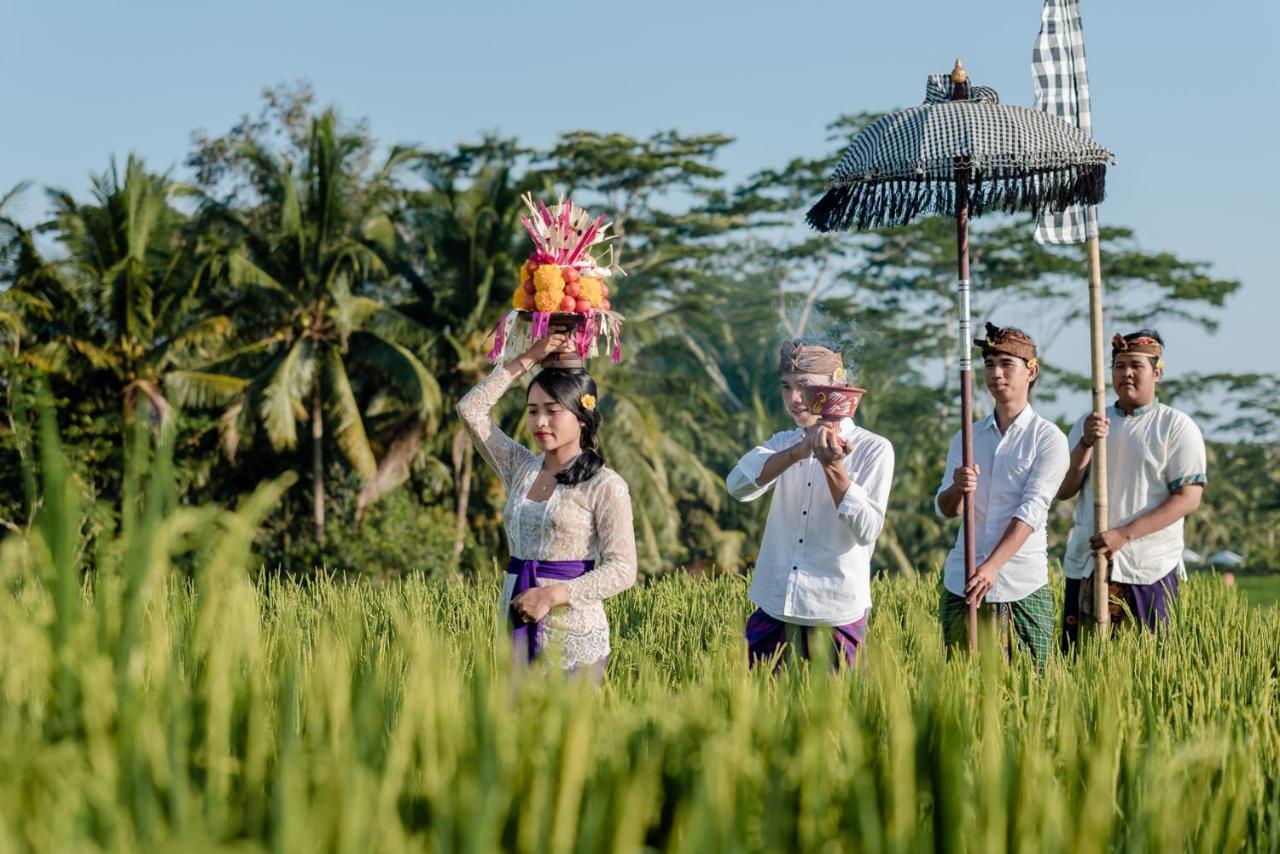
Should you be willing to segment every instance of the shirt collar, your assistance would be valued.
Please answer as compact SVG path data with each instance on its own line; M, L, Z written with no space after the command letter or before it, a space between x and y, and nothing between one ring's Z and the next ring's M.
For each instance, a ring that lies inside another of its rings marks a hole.
M1020 429L1027 427L1036 416L1029 401L1027 405L1010 425L1010 430L1015 428ZM978 427L986 427L999 433L999 429L996 418L994 411L981 422Z
M1117 400L1113 406L1113 408L1120 417L1134 417L1142 415L1152 411L1159 405L1159 401L1158 397L1154 397L1152 403L1146 406L1137 407L1132 413L1126 413L1120 406Z

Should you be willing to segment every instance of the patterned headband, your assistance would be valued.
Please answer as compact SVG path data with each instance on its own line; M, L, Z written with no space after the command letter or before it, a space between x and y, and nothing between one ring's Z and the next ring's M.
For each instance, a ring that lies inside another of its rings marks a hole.
M1036 343L1024 333L1015 329L997 327L994 323L986 322L986 338L973 340L975 344L980 347L984 356L998 353L1010 355L1025 360L1031 368L1038 366Z
M845 374L841 354L826 347L788 340L780 346L778 375L795 374L809 374L832 375L837 382L841 381Z
M1112 338L1112 358L1124 354L1134 354L1148 356L1156 359L1156 369L1164 369L1163 346L1156 338L1143 335L1128 339L1118 333Z

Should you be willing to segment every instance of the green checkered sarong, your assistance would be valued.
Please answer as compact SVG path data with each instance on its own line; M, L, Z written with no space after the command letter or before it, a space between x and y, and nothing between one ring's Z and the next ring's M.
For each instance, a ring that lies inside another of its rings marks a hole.
M1055 626L1054 601L1050 588L1046 585L1018 601L1005 603L983 603L978 610L980 626L994 624L1006 653L1011 654L1014 640L1032 656L1037 668L1044 669L1051 651ZM968 641L966 620L967 608L964 598L941 587L940 616L945 641L950 646L965 645Z

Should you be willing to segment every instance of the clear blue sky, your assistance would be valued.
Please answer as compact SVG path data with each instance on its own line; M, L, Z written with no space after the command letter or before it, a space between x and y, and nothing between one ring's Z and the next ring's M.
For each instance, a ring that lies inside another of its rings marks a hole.
M962 56L977 82L996 87L1005 103L1031 105L1032 93L1028 63L1041 12L1038 0L756 3L655 0L647 3L242 2L192 3L134 0L128 3L12 2L0 13L0 71L7 80L0 189L24 179L84 193L90 171L103 169L110 154L140 153L153 168L180 167L194 128L223 132L243 113L257 110L261 86L306 77L324 102L336 103L349 117L367 117L379 139L445 147L493 128L539 145L575 127L643 134L662 129L725 132L738 140L719 162L733 177L827 150L824 126L839 113L915 104L927 76ZM1119 155L1101 217L1136 228L1142 246L1212 262L1217 274L1243 280L1244 288L1221 314L1222 329L1212 340L1170 327L1170 369L1276 369L1280 290L1265 259L1280 241L1272 221L1280 189L1280 128L1273 56L1280 15L1274 3L1250 0L1210 3L1085 0L1084 11L1096 137ZM1082 335L1062 337L1050 358L1082 370L1088 365ZM20 210L31 219L41 213L43 194L32 192Z

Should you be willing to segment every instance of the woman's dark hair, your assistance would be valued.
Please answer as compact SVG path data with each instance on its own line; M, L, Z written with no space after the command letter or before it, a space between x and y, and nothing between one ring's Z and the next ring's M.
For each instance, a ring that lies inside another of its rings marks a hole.
M561 406L575 415L581 424L581 453L564 469L556 475L556 480L563 485L572 486L588 481L603 467L604 461L598 449L598 431L602 421L598 408L585 409L581 401L584 395L598 397L596 382L586 371L581 369L551 368L542 371L533 378L530 388L537 385Z

